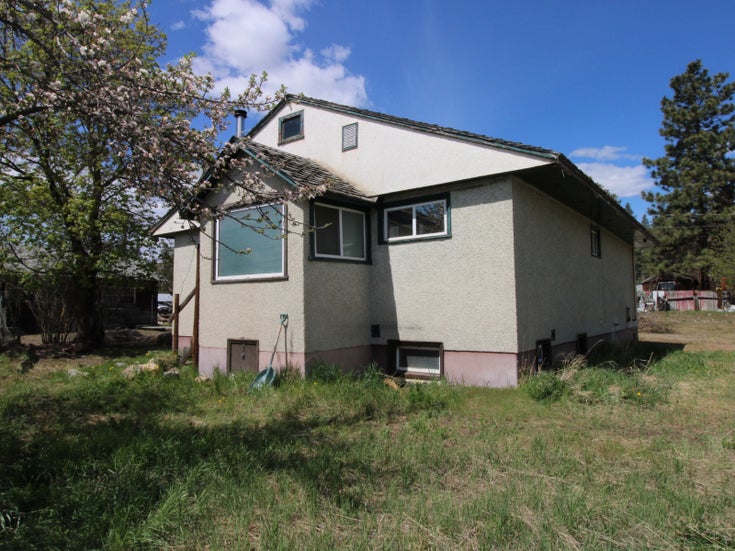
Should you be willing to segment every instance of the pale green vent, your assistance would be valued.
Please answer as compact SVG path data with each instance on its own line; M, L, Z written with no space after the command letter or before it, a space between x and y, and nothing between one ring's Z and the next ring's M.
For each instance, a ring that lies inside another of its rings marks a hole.
M358 123L351 123L353 124L346 125L342 127L342 150L345 151L357 148L358 144Z

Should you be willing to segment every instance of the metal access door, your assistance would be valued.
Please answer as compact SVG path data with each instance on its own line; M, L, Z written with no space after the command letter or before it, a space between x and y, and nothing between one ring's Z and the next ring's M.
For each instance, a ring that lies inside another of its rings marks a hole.
M248 340L234 340L228 339L228 373L239 372L250 372L257 373L259 370L259 352L258 341Z

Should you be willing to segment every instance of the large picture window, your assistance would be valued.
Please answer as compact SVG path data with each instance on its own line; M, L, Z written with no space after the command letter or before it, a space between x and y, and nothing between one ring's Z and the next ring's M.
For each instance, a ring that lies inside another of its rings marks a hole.
M433 237L439 237L448 235L448 212L446 198L436 200L387 208L383 212L384 239L389 242L403 240Z
M362 261L366 260L366 245L365 216L363 212L336 206L314 203L314 210L314 256L319 257Z
M280 205L267 205L230 211L221 219L216 221L216 245L215 280L220 281L277 277L285 276L284 263L285 249L284 228L284 207Z

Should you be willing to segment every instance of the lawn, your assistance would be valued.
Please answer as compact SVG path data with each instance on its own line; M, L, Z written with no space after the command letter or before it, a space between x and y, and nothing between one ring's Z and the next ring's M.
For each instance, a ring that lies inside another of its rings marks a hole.
M429 384L391 388L376 371L348 379L325 366L313 379L282 378L279 386L250 394L248 376L220 377L202 383L186 366L177 378L145 373L131 380L120 375L124 367L152 356L101 355L98 361L70 360L63 368L21 369L22 356L0 356L0 549L698 549L735 549L735 351L692 350L666 342L646 343L618 354L618 363L569 361L558 374L544 374L515 389L500 390ZM648 322L666 322L669 336L676 332L677 317L648 318ZM87 375L68 376L71 367Z

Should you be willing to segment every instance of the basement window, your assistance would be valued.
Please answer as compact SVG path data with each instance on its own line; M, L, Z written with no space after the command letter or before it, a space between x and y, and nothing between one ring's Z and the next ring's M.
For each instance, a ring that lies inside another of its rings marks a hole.
M304 138L303 110L280 118L279 121L279 144L286 143Z
M411 343L403 342L396 345L396 353L395 358L396 372L407 376L428 377L437 377L441 376L442 370L442 348L441 344L426 343Z

